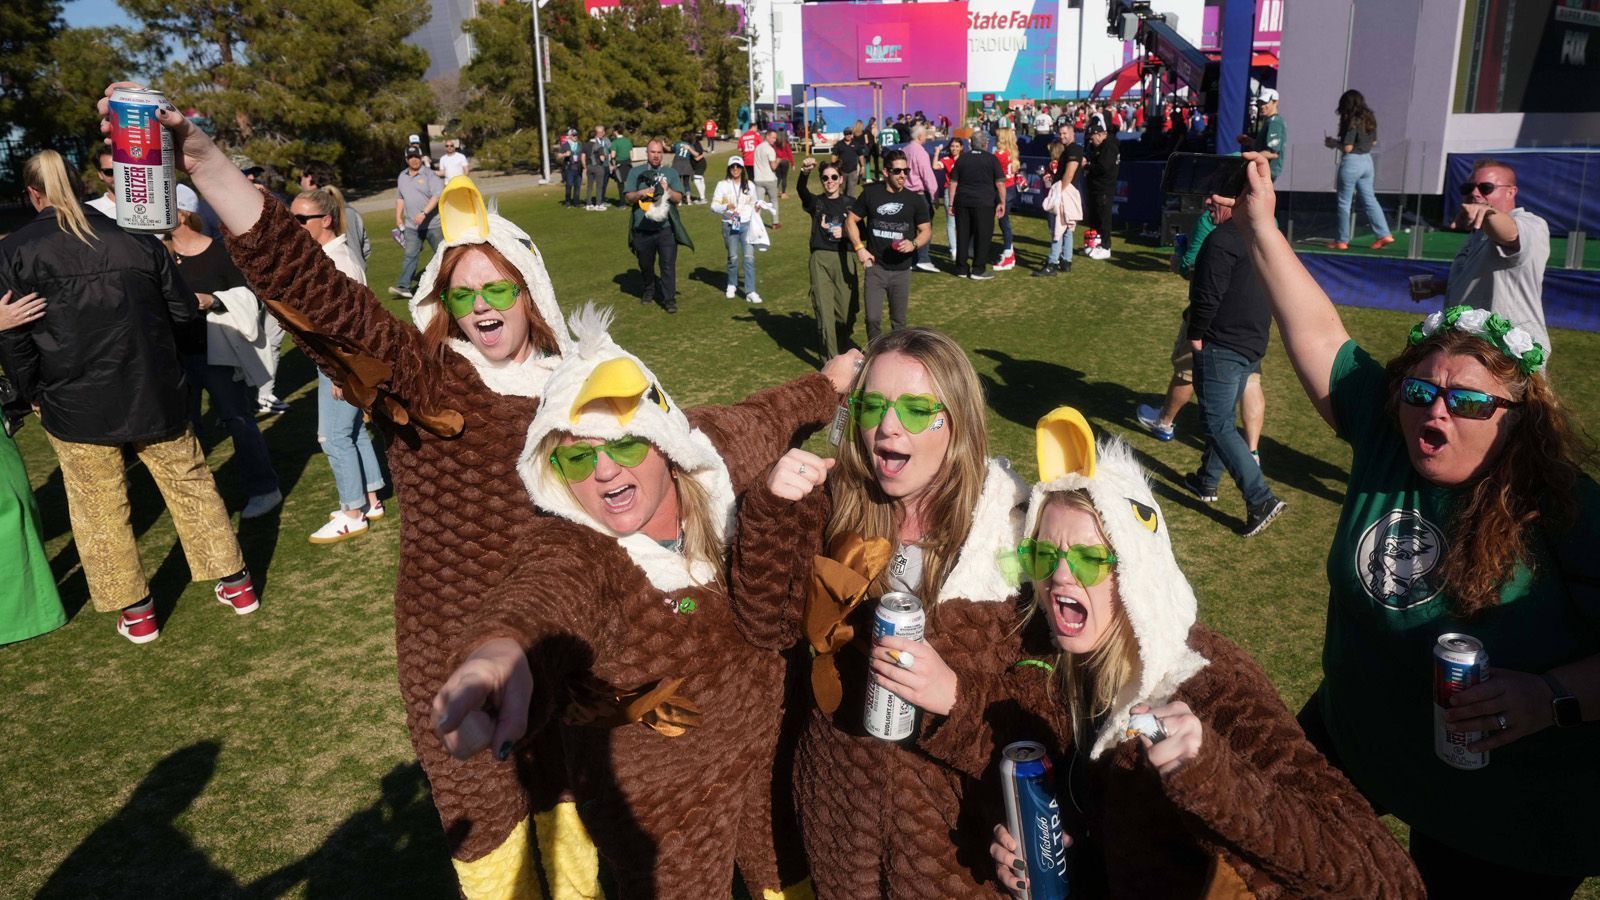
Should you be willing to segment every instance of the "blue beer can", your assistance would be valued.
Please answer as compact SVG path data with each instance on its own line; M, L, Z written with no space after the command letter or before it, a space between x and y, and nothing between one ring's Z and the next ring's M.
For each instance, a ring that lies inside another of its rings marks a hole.
M1021 900L1063 900L1070 895L1066 850L1063 844L1063 824L1055 787L1053 766L1043 745L1030 740L1006 745L1001 763L1001 779L1006 809L1008 830L1017 843L1018 853L1026 868L1028 884Z
M1178 233L1174 235L1174 254L1181 258L1187 253L1189 242L1189 235L1186 233Z

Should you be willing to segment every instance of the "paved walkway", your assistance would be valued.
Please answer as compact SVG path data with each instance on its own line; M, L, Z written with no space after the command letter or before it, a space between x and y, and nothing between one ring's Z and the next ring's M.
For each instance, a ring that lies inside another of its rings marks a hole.
M473 177L474 182L485 197L491 197L501 193L540 186L541 176L536 174L491 174ZM363 198L351 204L356 211L362 213L393 209L397 193L395 189L390 189L381 193ZM552 185L559 189L560 185L559 176L553 172Z

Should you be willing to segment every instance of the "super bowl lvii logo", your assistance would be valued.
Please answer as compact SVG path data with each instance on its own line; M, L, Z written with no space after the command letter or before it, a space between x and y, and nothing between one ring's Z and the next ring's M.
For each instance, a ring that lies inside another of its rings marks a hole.
M901 56L903 45L899 43L884 43L881 35L875 35L870 43L865 48L865 62L872 64L898 64L903 61Z

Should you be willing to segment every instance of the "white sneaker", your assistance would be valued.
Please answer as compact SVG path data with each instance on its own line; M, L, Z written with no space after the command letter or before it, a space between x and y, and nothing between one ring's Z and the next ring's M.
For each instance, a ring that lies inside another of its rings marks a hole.
M265 515L270 512L281 504L283 497L280 491L276 490L269 493L250 497L241 513L241 519L253 519Z
M1094 248L1088 251L1086 255L1095 260L1108 260L1111 256L1111 251L1104 248Z
M915 268L922 271L937 273L939 270L932 262L920 262L916 264Z
M365 513L365 518L370 522L382 519L385 515L385 509L382 503L378 502L369 506Z
M748 304L757 305L761 304L763 301L759 294L755 292L748 292L745 298Z
M309 537L309 542L313 544L334 544L364 533L368 530L368 523L365 516L350 517L342 511L336 511L330 515L330 520Z
M725 294L726 299L734 299L737 293L737 286L732 284L731 284L726 287Z

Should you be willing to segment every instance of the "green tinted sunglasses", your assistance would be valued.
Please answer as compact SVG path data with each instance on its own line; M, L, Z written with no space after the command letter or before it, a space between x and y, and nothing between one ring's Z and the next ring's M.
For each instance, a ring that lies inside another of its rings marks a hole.
M854 411L856 424L863 429L875 428L881 424L889 409L894 409L903 427L912 434L920 434L929 427L935 414L946 409L945 405L930 395L903 394L891 402L882 393L857 391L851 396L850 402Z
M617 464L631 469L642 463L651 447L648 441L637 437L625 436L598 445L582 442L557 447L550 455L549 462L562 478L569 483L580 483L591 477L597 465L598 455L602 451Z
M1074 578L1085 588L1097 585L1109 575L1117 558L1106 545L1076 545L1063 549L1050 542L1041 540L1022 540L1017 549L1017 558L1023 572L1036 581L1045 581L1051 578L1060 561L1065 561Z
M520 292L516 283L510 280L502 280L486 284L479 288L461 287L451 289L444 294L445 303L451 316L457 318L469 315L475 306L476 299L481 296L489 306L496 310L503 311L513 306Z

